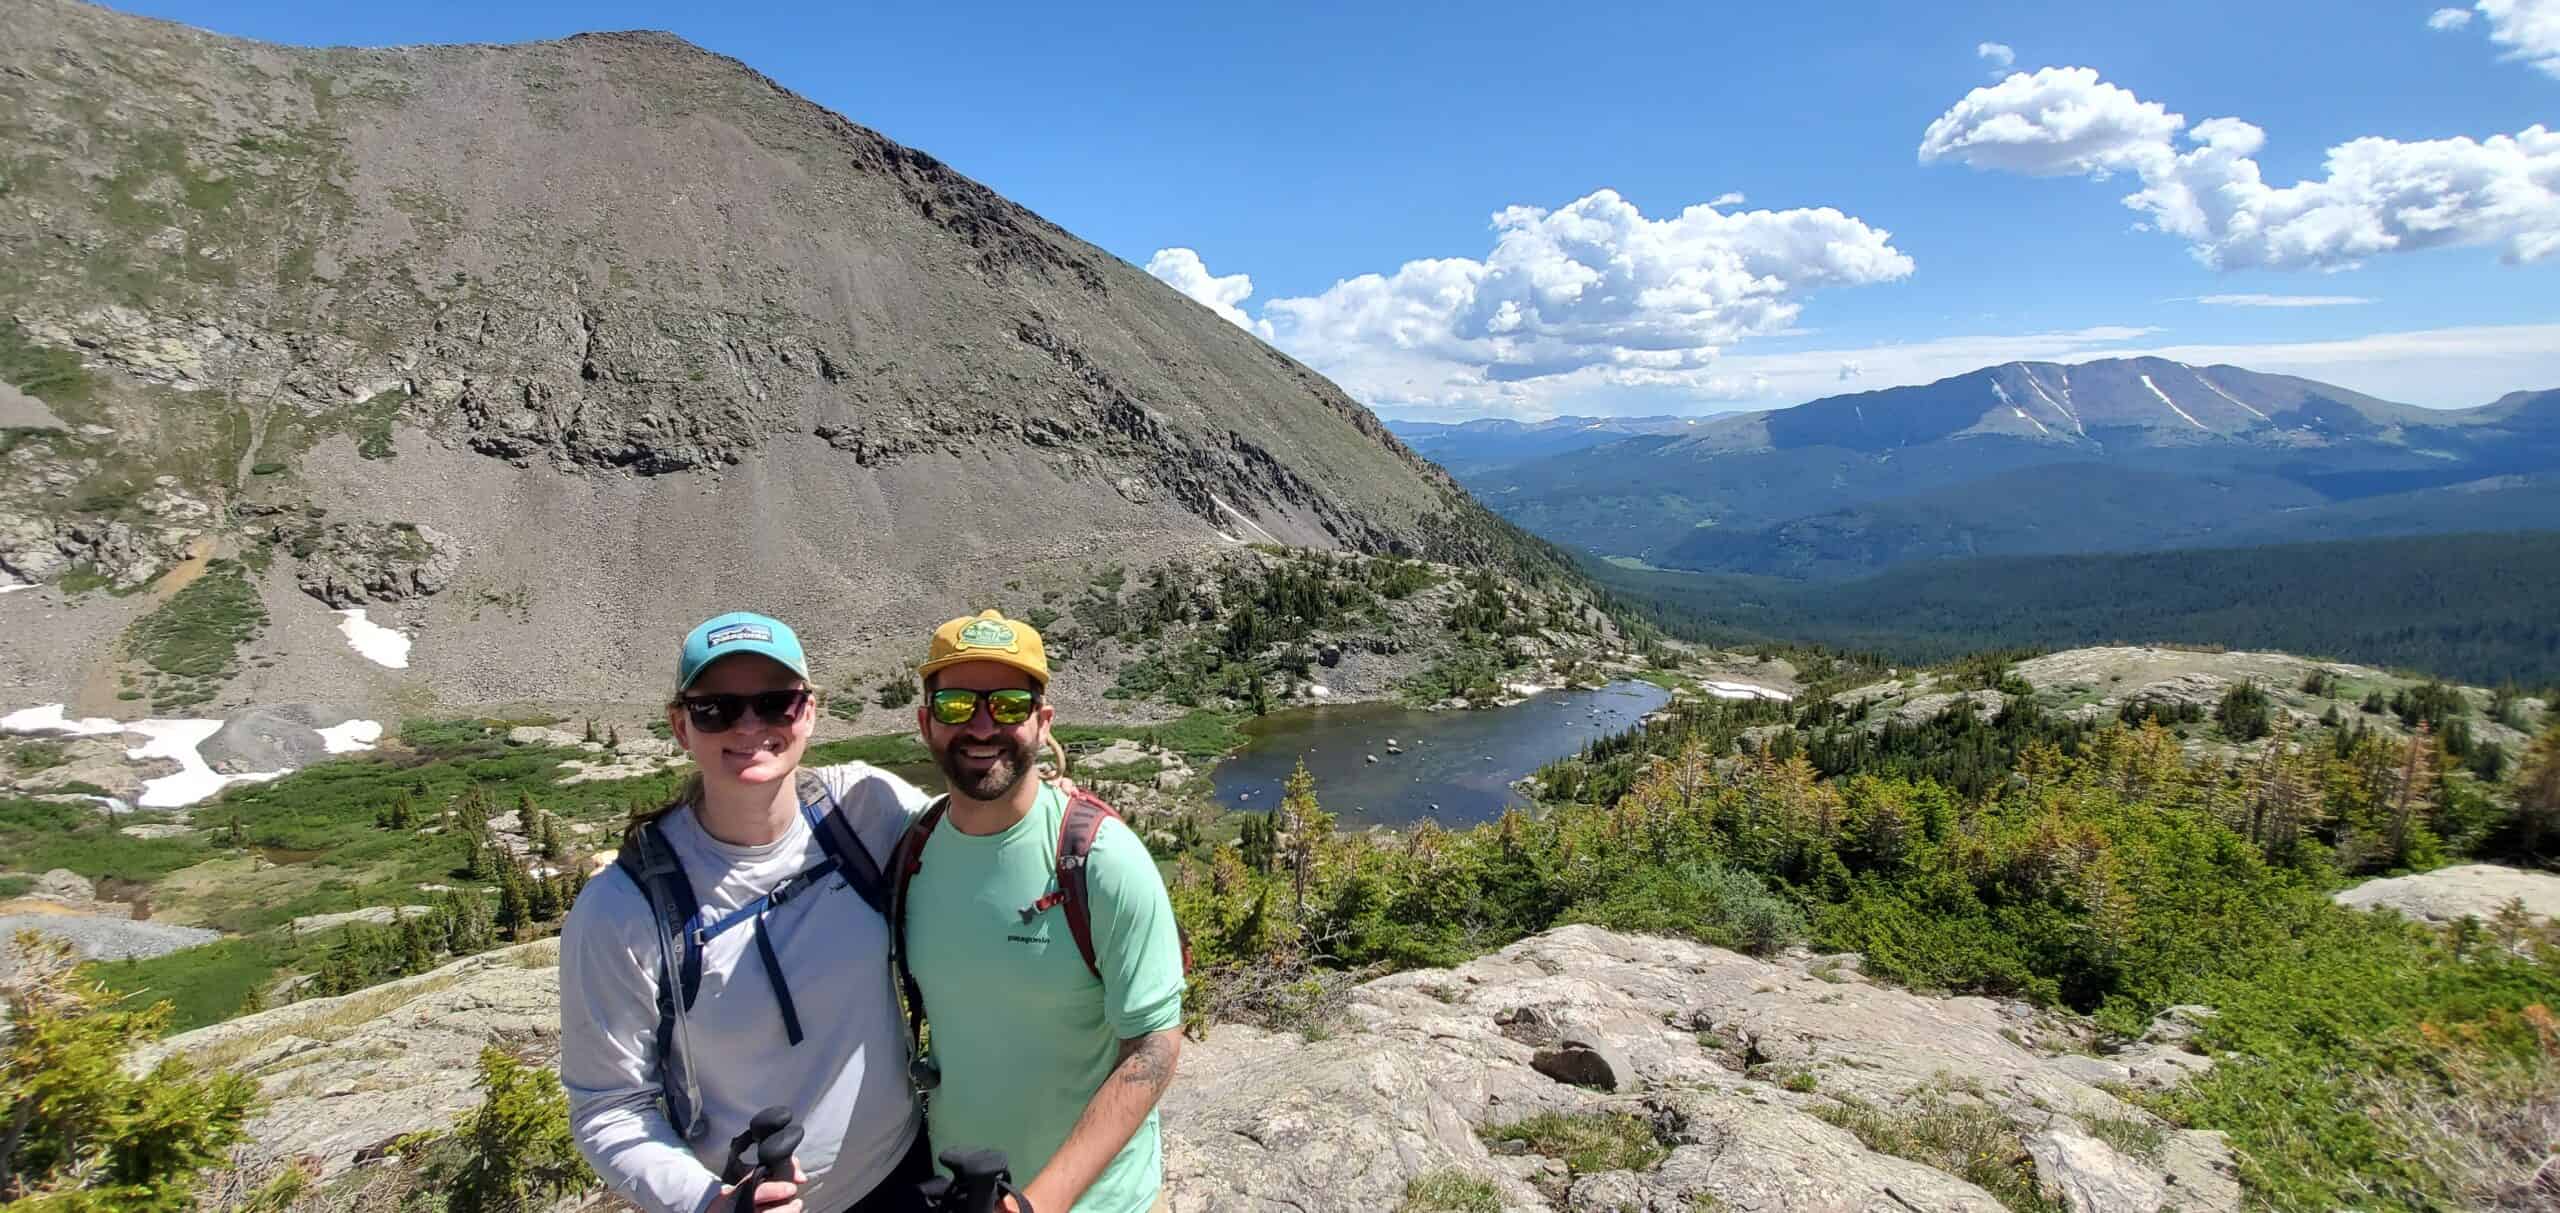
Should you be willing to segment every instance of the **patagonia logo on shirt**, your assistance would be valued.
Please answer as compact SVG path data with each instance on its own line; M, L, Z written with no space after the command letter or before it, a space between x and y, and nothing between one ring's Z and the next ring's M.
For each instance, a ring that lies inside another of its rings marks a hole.
M712 632L706 639L706 647L717 647L727 643L745 640L769 642L773 639L770 629L762 625L742 623L728 626Z

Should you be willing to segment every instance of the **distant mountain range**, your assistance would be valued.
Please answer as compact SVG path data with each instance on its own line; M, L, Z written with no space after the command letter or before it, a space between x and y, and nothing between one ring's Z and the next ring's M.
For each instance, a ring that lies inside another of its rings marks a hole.
M2518 392L2473 409L2426 410L2295 377L2137 357L2074 365L2013 362L1924 385L1829 397L1790 408L1705 418L1563 419L1539 423L1391 424L1417 452L1440 461L1499 513L1546 537L1660 567L1814 578L1858 576L1913 559L2226 546L2560 524L2560 391Z

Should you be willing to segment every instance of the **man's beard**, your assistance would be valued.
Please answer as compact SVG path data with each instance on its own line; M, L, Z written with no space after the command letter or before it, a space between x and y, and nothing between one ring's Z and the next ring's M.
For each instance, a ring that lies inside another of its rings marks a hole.
M1031 748L1027 741L1000 734L989 741L1008 750L976 775L965 772L957 750L964 744L985 744L958 737L935 754L937 764L946 776L953 791L969 799L984 802L1000 801L1032 771Z

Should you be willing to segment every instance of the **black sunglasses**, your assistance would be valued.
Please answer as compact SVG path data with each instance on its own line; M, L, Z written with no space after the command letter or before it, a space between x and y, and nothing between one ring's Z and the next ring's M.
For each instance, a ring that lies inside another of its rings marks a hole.
M693 727L703 732L718 733L730 730L750 708L762 723L775 726L788 726L796 723L808 707L812 694L806 686L745 694L708 692L680 695L679 699Z

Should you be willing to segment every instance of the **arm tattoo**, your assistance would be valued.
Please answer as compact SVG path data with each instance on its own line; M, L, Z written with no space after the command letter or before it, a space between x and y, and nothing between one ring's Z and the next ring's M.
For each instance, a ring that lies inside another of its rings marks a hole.
M1152 1033L1144 1037L1121 1042L1122 1055L1113 1073L1113 1081L1128 1084L1152 1091L1160 1091L1169 1084L1174 1066L1176 1043L1169 1033Z

